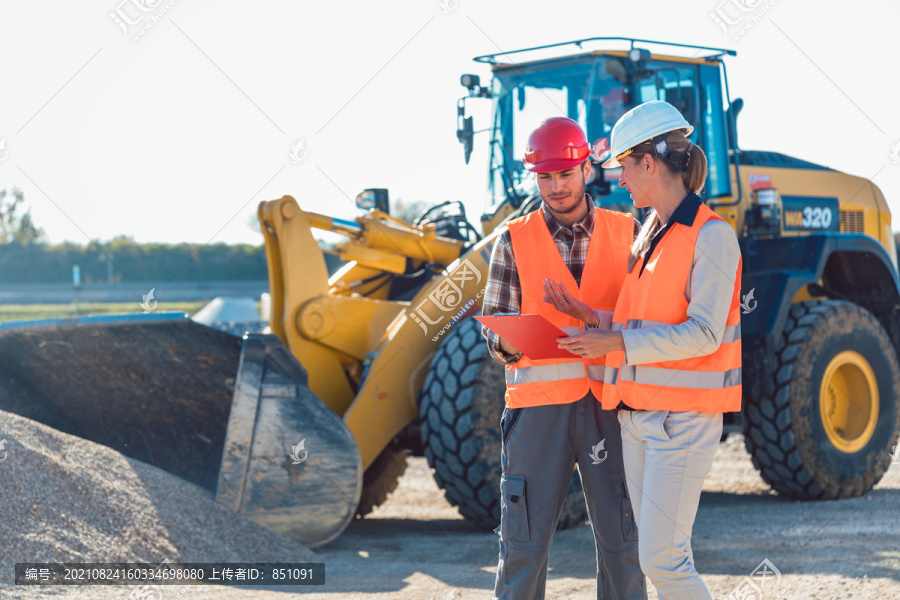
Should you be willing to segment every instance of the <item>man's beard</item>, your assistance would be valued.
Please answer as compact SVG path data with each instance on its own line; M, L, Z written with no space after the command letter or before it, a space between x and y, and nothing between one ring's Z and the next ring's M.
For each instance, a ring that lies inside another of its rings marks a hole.
M558 209L558 208L552 207L552 200L550 201L542 197L543 203L552 213L559 214L566 214L575 211L580 207L580 203L584 201L586 183L583 176L582 178L582 183L581 192L573 194L573 197L577 195L578 201L573 203L570 207Z

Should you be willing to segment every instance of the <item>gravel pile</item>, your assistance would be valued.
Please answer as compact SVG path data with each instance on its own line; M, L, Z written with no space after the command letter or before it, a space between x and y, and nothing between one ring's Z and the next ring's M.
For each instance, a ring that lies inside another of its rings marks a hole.
M165 559L174 562L318 562L316 553L251 521L218 504L210 492L155 467L123 456L110 448L66 434L11 413L0 411L0 440L6 440L0 456L0 597L6 598L25 590L23 585L12 589L15 562L161 562ZM112 593L116 587L121 598L128 596L120 586L102 586ZM42 589L49 595L63 590L56 586Z

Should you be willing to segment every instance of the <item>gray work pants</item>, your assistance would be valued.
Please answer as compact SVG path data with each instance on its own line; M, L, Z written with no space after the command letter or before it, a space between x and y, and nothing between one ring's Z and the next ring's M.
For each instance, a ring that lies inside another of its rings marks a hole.
M505 409L501 420L502 444L501 512L499 565L494 590L494 600L544 600L550 547L575 464L578 468L594 536L597 561L597 598L609 600L646 600L646 583L639 564L637 531L625 481L620 427L615 410L603 410L597 399L590 394L571 404Z

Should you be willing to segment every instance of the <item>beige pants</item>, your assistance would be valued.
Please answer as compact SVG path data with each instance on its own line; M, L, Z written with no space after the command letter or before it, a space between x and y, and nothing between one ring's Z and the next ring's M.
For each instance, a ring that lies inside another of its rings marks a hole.
M722 415L690 411L680 412L655 410L635 411L620 410L619 415L622 435L623 457L628 489L638 526L639 542L639 557L641 568L656 588L660 600L712 600L712 596L694 567L691 543L691 534L703 483L710 470L722 430Z

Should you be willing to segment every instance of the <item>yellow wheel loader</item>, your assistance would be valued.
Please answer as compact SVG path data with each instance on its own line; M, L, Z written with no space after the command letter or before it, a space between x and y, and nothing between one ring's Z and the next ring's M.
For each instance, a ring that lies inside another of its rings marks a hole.
M357 199L361 216L349 221L303 210L291 196L261 203L258 216L265 238L271 294L271 334L247 334L242 339L191 322L182 315L152 314L0 324L0 407L106 445L208 488L222 502L269 527L313 546L337 537L355 516L370 512L395 488L410 452L426 456L439 486L464 517L490 529L499 524L500 422L504 388L504 370L490 358L474 315L480 311L492 246L505 221L538 208L541 199L521 161L527 135L544 117L564 115L581 123L592 142L608 136L615 121L629 108L654 98L671 102L696 127L690 139L705 150L710 166L703 199L735 228L743 250L743 411L726 415L726 432L742 432L756 468L777 492L793 499L854 497L871 489L887 470L900 425L900 369L898 365L900 286L890 213L880 190L869 181L775 152L740 150L734 125L743 102L729 98L724 59L734 51L620 38L596 38L475 58L491 69L492 81L483 87L477 75L462 75L466 96L458 101L458 136L467 162L476 137L467 101L491 101L489 180L491 203L481 220L483 235L469 223L461 202L438 204L409 225L390 217L387 190L367 189ZM618 172L597 167L587 189L598 206L639 214L617 182ZM347 236L337 252L344 265L330 275L313 231L318 228ZM584 522L585 512L578 475L573 473L559 528Z

